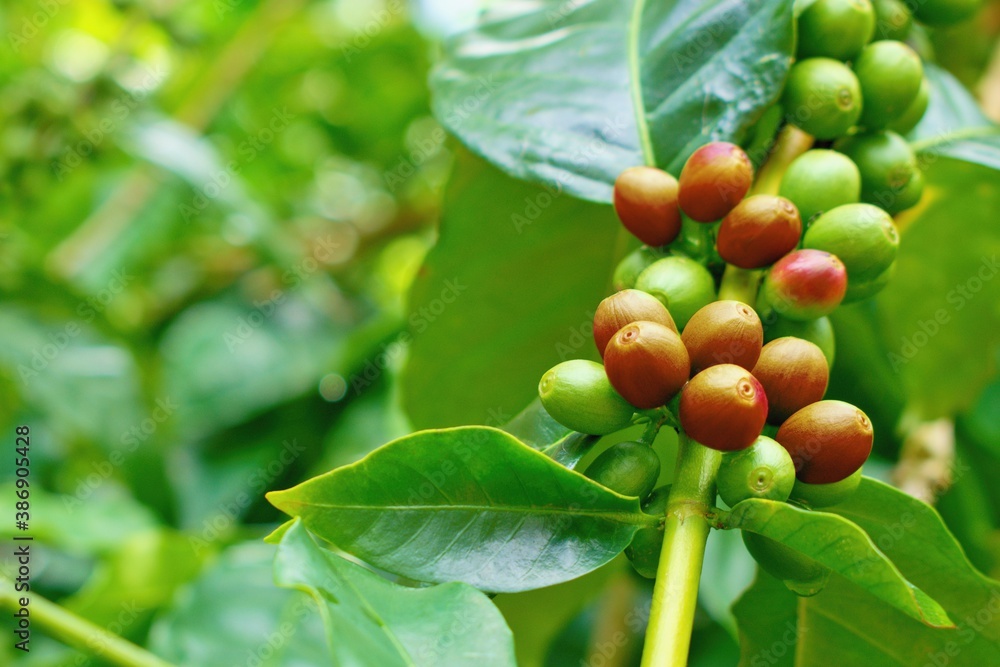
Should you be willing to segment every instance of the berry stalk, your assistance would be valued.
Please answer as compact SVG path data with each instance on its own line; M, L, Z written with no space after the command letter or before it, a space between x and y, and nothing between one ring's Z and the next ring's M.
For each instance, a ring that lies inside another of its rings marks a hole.
M665 534L656 579L641 666L687 665L701 571L710 525L707 518L715 503L715 481L722 455L691 440L681 432L679 436L678 464L665 515Z

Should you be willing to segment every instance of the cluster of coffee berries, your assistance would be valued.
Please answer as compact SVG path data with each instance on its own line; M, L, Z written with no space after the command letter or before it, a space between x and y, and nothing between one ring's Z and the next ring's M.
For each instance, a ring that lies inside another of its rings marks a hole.
M917 205L924 187L922 174L912 149L902 137L916 126L927 109L930 91L919 55L903 42L912 20L909 8L899 0L816 0L803 11L798 20L798 52L782 98L786 120L820 140L831 141L833 150L814 151L799 158L786 175L781 194L797 205L805 222L840 205L860 202L876 205L892 215ZM923 0L913 5L919 19L935 26L963 19L976 10L980 0Z

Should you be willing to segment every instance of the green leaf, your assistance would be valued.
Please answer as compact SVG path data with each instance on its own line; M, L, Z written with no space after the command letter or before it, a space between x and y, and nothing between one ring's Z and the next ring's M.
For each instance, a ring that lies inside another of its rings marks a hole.
M558 362L577 357L599 359L591 335L594 308L609 292L614 263L627 252L628 235L620 231L611 208L585 203L557 190L549 190L514 180L462 151L446 200L440 240L429 254L411 290L411 349L402 384L403 404L416 429L483 423L498 426L507 422L537 397L537 384L543 373Z
M579 462L593 447L600 440L600 436L593 436L569 430L554 420L543 407L537 398L513 419L501 428L526 444L544 453L552 459L573 470Z
M981 608L995 600L1000 614L1000 583L985 576L975 569L934 508L902 492L876 480L865 478L859 490L846 502L833 507L831 511L853 522L865 530L881 551L890 558L904 576L939 602L956 621L975 616ZM982 631L983 638L989 640L1000 655L1000 624L992 623Z
M786 503L766 500L751 499L738 503L723 520L727 528L738 528L769 537L815 560L915 619L933 627L949 627L953 625L947 614L936 601L906 580L896 567L880 552L861 528L842 517L828 513L805 510Z
M498 12L493 19L447 43L445 58L431 75L434 111L443 124L474 150L516 177L559 185L577 197L604 202L610 201L612 182L623 169L639 164L654 164L676 173L695 148L713 139L741 140L780 94L794 48L792 3L785 0L674 0L652 1L588 0L570 3L548 0L523 13Z
M925 74L931 86L930 103L924 116L909 137L915 150L919 153L925 154L923 160L925 164L936 156L945 156L1000 170L1000 127L984 115L975 99L958 80L945 70L930 63L925 63Z
M515 666L512 635L502 616L485 595L465 584L451 583L421 589L409 588L392 583L358 565L320 548L299 521L283 535L275 562L276 579L281 586L308 592L319 606L336 665L363 667L367 665L410 667L439 665L500 667Z
M638 499L623 497L564 467L500 430L484 427L465 427L417 433L389 443L355 464L341 468L284 491L270 493L267 497L278 508L301 519L312 532L379 568L420 581L463 581L485 590L500 592L528 590L572 579L605 564L625 548L638 528L657 521L640 511Z
M912 404L926 418L949 416L970 406L992 376L991 365L983 360L992 359L1000 346L1000 310L995 307L1000 298L1000 241L991 222L1000 208L1000 171L948 158L941 158L929 165L926 173L927 187L922 204L898 218L903 234L893 279L877 299L879 322L890 370L901 374Z
M274 548L255 541L229 548L160 615L150 631L150 647L156 653L176 665L259 665L269 667L301 667L305 665L330 665L330 655L319 614L313 601L303 593L276 587L273 580Z
M803 604L823 596L823 592L812 598L799 598L780 581L758 568L757 576L750 588L746 590L731 609L739 627L740 650L740 667L795 667L796 646L800 632L797 619L797 604Z

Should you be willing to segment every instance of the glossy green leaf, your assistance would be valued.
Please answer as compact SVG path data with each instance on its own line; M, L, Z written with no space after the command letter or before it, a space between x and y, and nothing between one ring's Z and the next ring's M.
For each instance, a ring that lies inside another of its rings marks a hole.
M924 116L909 137L916 151L925 155L922 160L926 163L938 156L945 156L1000 170L1000 127L984 115L975 99L958 80L945 70L927 62L925 66L925 74L931 86L930 102Z
M692 150L712 139L743 140L758 118L779 96L794 50L792 3L784 0L677 0L651 1L587 0L569 3L552 0L531 4L526 12L495 11L487 22L447 43L445 57L431 76L435 115L473 150L515 176L545 183L557 183L576 196L596 201L610 202L611 185L622 169L639 164L655 164L676 173Z
M330 664L330 653L316 606L306 594L276 587L273 580L274 548L257 542L239 544L223 552L217 561L180 594L155 622L150 632L150 649L175 665L257 665L271 667L302 667Z
M417 429L471 424L504 425L537 397L537 384L544 372L561 361L579 357L598 359L591 332L594 308L611 290L610 280L617 260L627 252L628 235L620 227L611 208L582 202L557 189L549 190L514 180L463 151L447 195L439 242L429 253L410 294L410 353L402 384L403 406Z
M566 468L502 431L485 427L464 427L417 433L389 443L357 463L322 475L288 490L267 494L270 501L289 515L301 517L309 530L376 567L421 581L463 581L484 590L503 592L526 590L570 580L605 564L625 548L638 528L657 521L640 511L638 499L620 496Z
M360 566L319 547L299 521L282 536L275 563L276 579L279 585L307 592L319 606L334 659L332 664L345 667L364 667L370 665L407 667L449 665L456 666L511 667L515 665L512 635L499 612L485 595L464 583L449 583L427 588L409 588L395 584Z
M781 582L758 568L757 576L753 583L733 605L732 612L738 624L740 645L740 667L796 667L795 652L800 632L797 617L797 605L807 603L811 598L800 598L793 593Z
M526 444L541 451L554 460L573 470L579 462L592 448L600 440L600 436L593 436L569 430L553 419L544 408L540 400L536 399L513 419L501 428Z
M896 567L875 546L867 534L856 525L842 517L828 513L805 510L786 503L755 499L740 502L724 519L725 527L746 530L771 538L808 556L861 587L871 594L927 625L937 627L951 627L952 623L947 614L935 600L906 580Z
M891 371L901 374L907 393L915 407L927 418L952 415L971 405L993 373L986 359L992 359L1000 346L1000 276L1000 242L992 222L1000 208L1000 171L944 157L927 166L924 202L898 219L903 233L894 278L876 300L885 355Z

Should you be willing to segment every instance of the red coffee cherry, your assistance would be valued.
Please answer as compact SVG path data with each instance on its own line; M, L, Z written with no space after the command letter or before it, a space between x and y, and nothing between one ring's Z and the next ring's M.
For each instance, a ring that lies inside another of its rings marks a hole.
M748 370L732 364L722 364L709 367L698 374L685 385L681 393L679 412L681 426L690 437L708 447L722 451L740 450L750 446L757 438L764 426L768 410L764 389Z
M760 354L763 338L762 324L757 314L750 306L735 300L724 300L711 303L697 311L686 325L681 336L690 356L692 373L696 374L708 367L719 364L734 364L748 370L752 369Z
M649 321L658 323L676 332L678 331L675 322L666 307L655 297L645 292L633 289L627 289L618 292L602 300L597 309L593 321L594 339L598 350L603 358L608 342L621 328L635 321Z
M678 181L669 173L652 167L636 166L624 170L616 180L613 192L614 208L624 227L645 244L652 246L661 246L672 242L681 231L681 215L678 203Z
M802 223L798 210L792 202L782 197L762 194L743 199L722 221L717 235L717 248L722 259L740 268L751 269L768 266L796 248L802 233Z
M762 292L765 302L781 315L795 320L811 320L828 314L838 307L845 295L847 286L847 273L844 264L834 254L810 249L803 249L788 254L773 265L764 281Z
M681 209L691 218L700 222L711 222L722 219L743 199L752 184L753 176L753 166L745 152L739 146L726 142L713 142L703 146L694 152L683 167L679 181L679 201Z
M778 430L775 439L788 450L795 464L798 480L810 484L829 484L845 479L862 467L870 454L873 442L873 431L871 423L863 411L848 403L832 400L823 400L806 406L789 417Z
M609 381L619 394L635 407L642 409L650 409L664 405L678 393L689 377L690 365L688 354L678 334L669 328L656 322L638 321L624 326L609 342L605 351L605 368Z
M768 423L780 424L794 413L808 405L821 400L826 391L829 379L829 368L825 355L817 345L804 339L793 337L783 337L771 341L762 348L759 359L751 371L765 389L769 404Z

